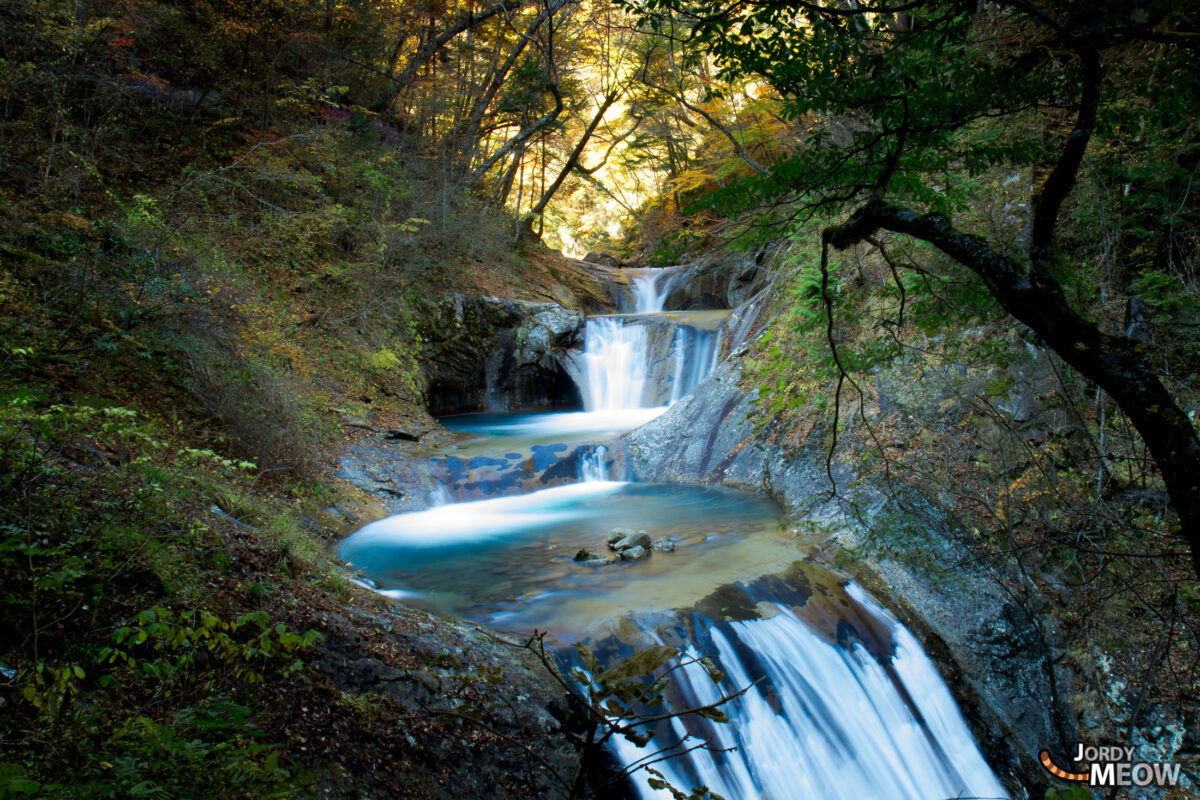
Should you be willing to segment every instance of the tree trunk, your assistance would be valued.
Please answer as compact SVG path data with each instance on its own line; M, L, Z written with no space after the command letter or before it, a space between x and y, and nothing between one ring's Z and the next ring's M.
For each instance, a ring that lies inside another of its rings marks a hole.
M409 84L415 76L418 69L426 60L456 36L501 13L517 9L523 4L525 0L502 0L478 13L466 13L457 19L438 35L430 37L416 52L396 78L398 89Z
M977 274L1004 309L1035 332L1061 358L1111 396L1143 438L1161 472L1172 506L1180 519L1182 538L1190 549L1194 570L1200 578L1200 438L1189 420L1145 358L1143 349L1135 340L1103 333L1096 325L1080 316L1069 304L1060 284L1052 276L1041 259L1025 265L995 251L983 238L956 230L945 216L934 213L921 215L899 206L871 202L842 225L826 230L824 240L840 250L863 241L879 228L923 239Z
M546 21L551 16L566 5L571 0L552 0L547 5L522 34L502 65L494 71L487 87L475 103L468 120L462 130L455 136L464 143L463 152L469 154L473 148L469 147L472 143L487 110L503 86L504 81L529 43L533 41L537 31Z
M561 187L566 178L578 164L587 145L595 131L602 121L605 114L622 94L624 90L613 90L603 101L562 168L555 179L549 187L545 188L540 199L531 210L531 217L541 216L552 198Z
M559 87L555 84L550 84L547 88L552 94L555 100L555 107L528 126L522 129L511 139L470 174L466 182L468 186L476 183L499 161L507 156L513 149L523 146L533 135L553 122L563 110L564 104Z

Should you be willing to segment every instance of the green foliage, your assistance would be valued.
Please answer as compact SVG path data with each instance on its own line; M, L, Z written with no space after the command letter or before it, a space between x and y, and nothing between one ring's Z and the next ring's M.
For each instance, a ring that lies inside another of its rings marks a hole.
M0 798L34 797L58 800L93 798L228 798L293 797L306 792L312 777L283 768L279 750L263 741L267 734L255 726L249 707L217 696L161 717L145 714L123 715L117 720L107 719L92 710L82 712L69 724L59 721L50 728L56 734L76 737L60 745L62 755L72 757L72 767L59 773L40 772L17 763L0 763Z
M1087 788L1079 786L1072 786L1070 787L1051 787L1047 789L1043 800L1092 800L1093 795Z
M302 668L303 663L292 654L299 649L310 647L321 639L321 635L313 630L303 634L291 633L283 623L272 626L269 615L261 611L246 613L228 621L207 611L176 613L159 605L139 613L134 626L118 628L113 635L114 645L99 650L97 664L114 665L157 681L166 697L175 692L212 691L219 675L223 681L231 677L238 682L260 683L263 679L263 665L270 664L282 675L290 675ZM112 685L117 678L111 673L98 679L102 686Z
M686 793L670 784L665 778L661 772L651 767L647 767L646 771L651 776L648 780L648 784L651 789L668 791L675 800L724 800L723 796L710 790L705 785Z
M684 665L679 649L665 645L654 645L633 651L615 666L602 670L598 659L590 647L581 642L574 645L580 664L569 673L577 691L581 686L588 711L587 729L584 739L581 769L585 776L597 751L615 736L621 736L639 748L646 747L654 737L651 725L669 719L694 715L718 723L728 723L730 718L719 707L736 695L722 698L713 704L678 709L667 707L665 694L674 671ZM678 800L724 800L704 786L685 794L669 784L658 771L648 768L650 786L655 789L666 789ZM719 685L725 676L711 659L705 657L686 663L698 663L715 685ZM668 746L657 754L669 757L674 747Z
M368 370L375 372L390 372L400 367L402 362L399 356L391 349L386 347L377 351L365 354L363 358L363 366Z
M651 266L671 266L681 263L684 257L696 242L697 236L694 232L684 230L673 232L665 236L650 258Z
M0 712L11 745L0 768L0 796L61 798L291 796L311 780L281 767L278 749L252 718L257 684L268 680L278 687L299 676L305 652L320 640L317 632L296 632L260 610L228 615L200 608L175 610L162 603L168 593L199 599L217 553L226 550L196 516L206 488L232 497L245 490L251 464L219 455L210 448L178 447L169 430L124 407L56 404L39 406L37 392L13 392L0 409L0 654L12 692ZM104 641L97 639L96 619L115 619L123 605L142 598L159 600Z

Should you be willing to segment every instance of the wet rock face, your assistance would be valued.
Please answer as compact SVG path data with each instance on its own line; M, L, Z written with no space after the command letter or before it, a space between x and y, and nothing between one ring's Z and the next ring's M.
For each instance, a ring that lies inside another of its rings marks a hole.
M502 332L496 339L486 363L482 407L488 411L513 412L536 410L572 410L582 408L582 399L577 384L558 362L547 368L530 363L518 368L516 361L516 329Z
M607 253L601 253L589 252L584 256L583 260L588 263L597 264L615 268L620 266L620 262L615 255Z
M555 371L558 367L558 353L582 344L585 318L582 313L559 306L552 306L536 313L525 319L515 331L513 365L514 371L532 370Z
M461 294L449 294L428 300L424 308L419 330L422 340L421 362L426 383L427 402L430 413L436 416L482 410L483 406L484 366L488 355L500 333L514 327L527 315L528 309L516 301L487 297L472 297Z
M668 298L666 307L684 309L716 309L735 308L744 303L768 284L770 279L769 272L764 266L776 248L771 244L755 252L744 253L725 250L716 250L691 264Z
M427 407L434 416L490 410L505 411L579 408L581 401L576 386L557 361L557 353L575 346L582 334L583 314L560 305L496 298L449 294L428 301L419 330L423 341L421 358L426 384Z
M582 345L585 320L583 313L552 304L530 315L512 332L511 337L500 340L489 361L487 404L491 410L548 409L553 408L572 409L581 407L582 402L577 386L563 367L562 354Z
M962 563L963 546L941 519L936 503L916 497L905 510L926 532L920 546L923 558L940 565L951 578L936 578L919 560L868 551L857 577L901 617L940 664L991 763L1001 775L1039 776L1036 758L1041 747L1066 750L1065 732L1075 730L1065 703L1070 691L1066 674L1054 670L1048 648L1031 617L1015 605L994 574L981 562ZM762 419L755 403L756 393L744 394L737 364L726 361L691 393L655 420L625 436L624 445L633 479L724 484L766 492L778 500L792 516L812 521L828 529L833 546L861 546L867 533L830 498L822 430L813 431L797 445L777 421ZM835 473L841 494L857 494L863 508L882 508L887 498L867 487L851 488L856 476L835 462Z

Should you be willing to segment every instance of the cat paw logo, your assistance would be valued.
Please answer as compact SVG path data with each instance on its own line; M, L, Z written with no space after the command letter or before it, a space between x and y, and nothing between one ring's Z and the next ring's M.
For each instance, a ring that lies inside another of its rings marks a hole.
M1040 759L1043 766L1050 774L1064 781L1085 784L1090 788L1120 787L1177 786L1180 778L1181 766L1170 762L1159 762L1133 761L1134 747L1101 747L1078 745L1073 761L1090 765L1086 772L1073 772L1062 768L1055 764L1049 750L1043 749L1040 753Z

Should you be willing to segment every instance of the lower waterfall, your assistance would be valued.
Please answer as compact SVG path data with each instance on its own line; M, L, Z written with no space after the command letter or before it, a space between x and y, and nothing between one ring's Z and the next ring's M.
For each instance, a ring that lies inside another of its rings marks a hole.
M585 342L582 357L585 380L581 387L586 411L595 411L640 408L659 404L645 402L649 365L647 354L649 344L648 327L640 324L629 324L620 317L601 316L588 319L585 330Z
M727 622L700 619L692 641L683 648L687 660L710 656L727 675L717 686L698 663L689 663L674 674L682 702L693 707L714 703L749 686L746 692L721 706L731 721L727 724L675 719L643 750L620 738L614 745L623 763L634 764L656 748L678 741L680 753L708 739L710 745L654 765L671 784L685 791L703 785L729 800L827 798L842 800L939 800L946 798L1008 798L978 749L946 685L913 636L852 583L845 590L859 611L880 627L888 647L856 638L850 623L839 622L839 633L846 631L844 641L825 639L789 607L760 598L774 616ZM635 781L640 798L671 798L669 791L650 789L645 781Z

